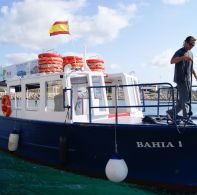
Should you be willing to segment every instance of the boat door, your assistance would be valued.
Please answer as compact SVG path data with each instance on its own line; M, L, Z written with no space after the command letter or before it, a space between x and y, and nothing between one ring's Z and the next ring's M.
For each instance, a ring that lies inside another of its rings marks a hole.
M72 115L73 122L87 122L88 120L89 107L88 102L88 89L87 91L88 83L89 83L87 75L83 74L85 75L77 75L70 78L70 85L72 89L72 111L73 117Z
M71 78L67 79L69 88L72 88L72 121L75 122L89 122L90 118L89 117L89 99L88 88L89 86L94 87L100 87L98 88L91 88L90 92L91 94L91 107L96 107L98 108L91 109L91 113L92 119L97 119L101 117L103 117L109 114L108 108L104 108L107 107L107 101L106 90L101 86L104 86L104 79L102 74L100 73L96 73L89 72L85 73L76 73L69 76Z

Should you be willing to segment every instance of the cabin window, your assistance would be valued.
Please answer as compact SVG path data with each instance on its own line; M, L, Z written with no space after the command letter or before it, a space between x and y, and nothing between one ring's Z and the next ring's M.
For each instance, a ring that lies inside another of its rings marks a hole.
M10 94L11 98L11 107L16 109L20 109L22 106L22 102L21 100L22 96L21 89L21 85L16 85L18 86L10 86L9 89Z
M110 112L111 113L115 113L116 111L115 105L116 106L126 106L125 92L127 89L126 87L122 87L118 86L123 84L122 83L121 79L119 79L117 80L112 83L113 87L112 87L108 89L112 89L111 90L110 94L108 91L108 105L110 106L114 106L114 108L109 108ZM127 112L127 109L118 107L118 112Z
M61 80L58 80L54 81L50 81L46 82L46 104L47 110L51 110L56 112L60 112L66 110L64 109L63 96L63 89L62 82Z
M40 104L40 84L38 83L33 83L31 84L26 84L26 109L29 110L37 110L39 108Z
M88 83L87 77L73 77L75 78L71 78L71 84L73 92L73 101L75 113L77 115L83 115L88 113L88 93L87 89Z
M140 101L139 92L138 93L139 88L136 86L132 86L128 88L128 90L131 101L132 106L140 105ZM128 83L129 85L133 85L137 84L136 80L132 78L130 78L129 80L128 78ZM133 110L140 110L140 108L134 107L135 108L130 108Z
M105 106L104 92L105 88L94 88L94 100L95 98L94 104L98 104L93 106ZM102 78L99 76L92 76L92 80L93 86L102 86ZM99 111L106 111L106 108L99 108Z

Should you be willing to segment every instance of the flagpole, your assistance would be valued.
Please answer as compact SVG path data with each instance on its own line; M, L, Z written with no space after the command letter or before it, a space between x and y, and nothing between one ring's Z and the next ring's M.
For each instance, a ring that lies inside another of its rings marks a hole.
M90 71L91 71L87 64L86 60L87 52L87 48L85 44L84 45L84 66L85 70Z
M70 38L72 47L74 51L75 51L74 41L73 43L72 35L70 33ZM73 52L74 60L76 66L76 53Z

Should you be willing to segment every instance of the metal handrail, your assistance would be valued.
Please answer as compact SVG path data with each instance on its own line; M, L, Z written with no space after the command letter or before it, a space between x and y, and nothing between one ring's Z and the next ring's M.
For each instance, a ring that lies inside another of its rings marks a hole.
M177 87L173 87L173 91L169 90L170 89L172 88L167 87L165 88L159 88L157 92L157 98L158 96L157 101L157 107L158 105L157 110L157 116L161 115L159 113L160 109L159 111L160 106L161 108L160 103L160 99L161 101L160 96L160 91L163 90L168 90L168 93L170 91L170 93L174 95L174 89L178 90L177 89ZM170 100L168 100L168 105L169 107ZM174 97L174 102L176 102L175 98ZM177 95L178 97L178 92Z
M167 107L172 106L173 114L173 120L176 121L176 110L175 105L176 101L174 95L175 97L174 91L176 88L177 87L173 87L170 83L163 82L165 83L146 83L127 85L119 85L99 86L91 86L87 87L88 92L89 110L89 123L92 123L92 109L101 108L115 108L115 121L117 125L118 123L118 109L121 108L143 108L143 111L145 111L145 107L146 108L150 107L155 108L156 106L157 110L157 116L159 116L159 108L163 107ZM139 87L142 97L142 105L133 105L121 106L117 105L118 100L117 91L118 88L123 88L126 87ZM104 89L111 88L115 88L115 105L113 106L92 106L92 97L91 89L97 89L100 88L106 88ZM156 92L157 94L157 104L153 105L145 104L145 100L144 93L142 87L147 86L154 86L159 86L159 88ZM64 101L64 108L69 108L71 111L71 119L72 121L73 111L73 92L72 88L66 88L62 91L64 91L63 95ZM168 105L164 104L161 104L161 90L163 89L167 89L171 91L172 95L171 99L172 100L168 101ZM65 92L69 90L70 92L70 106L65 106ZM197 85L195 85L191 87L193 88L197 88ZM196 102L192 102L193 104L197 104L197 100ZM164 85L164 87L160 87L160 86Z
M115 114L116 120L116 125L118 122L118 108L136 108L140 107L144 108L149 107L158 107L158 105L145 105L145 103L143 100L143 105L137 105L139 106L134 105L124 106L117 106L117 89L118 87L122 88L127 87L137 87L159 85L159 86L163 85L167 86L166 85L170 86L168 88L172 90L172 103L169 105L159 105L159 107L163 107L172 106L173 112L173 120L176 120L175 107L174 91L174 87L169 83L163 82L165 83L144 83L140 84L124 85L119 85L101 86L90 86L86 88L88 88L89 98L89 121L91 124L92 120L92 115L91 110L95 108L115 108L116 110ZM107 87L114 88L115 88L115 101L116 105L114 106L91 106L91 89L100 88L109 88ZM143 97L144 99L144 96Z

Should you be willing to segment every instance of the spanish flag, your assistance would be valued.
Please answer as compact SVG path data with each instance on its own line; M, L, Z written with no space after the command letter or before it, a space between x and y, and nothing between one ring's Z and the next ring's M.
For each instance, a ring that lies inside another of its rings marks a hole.
M68 21L56 21L51 27L49 31L50 35L51 36L61 34L69 34L69 28Z

